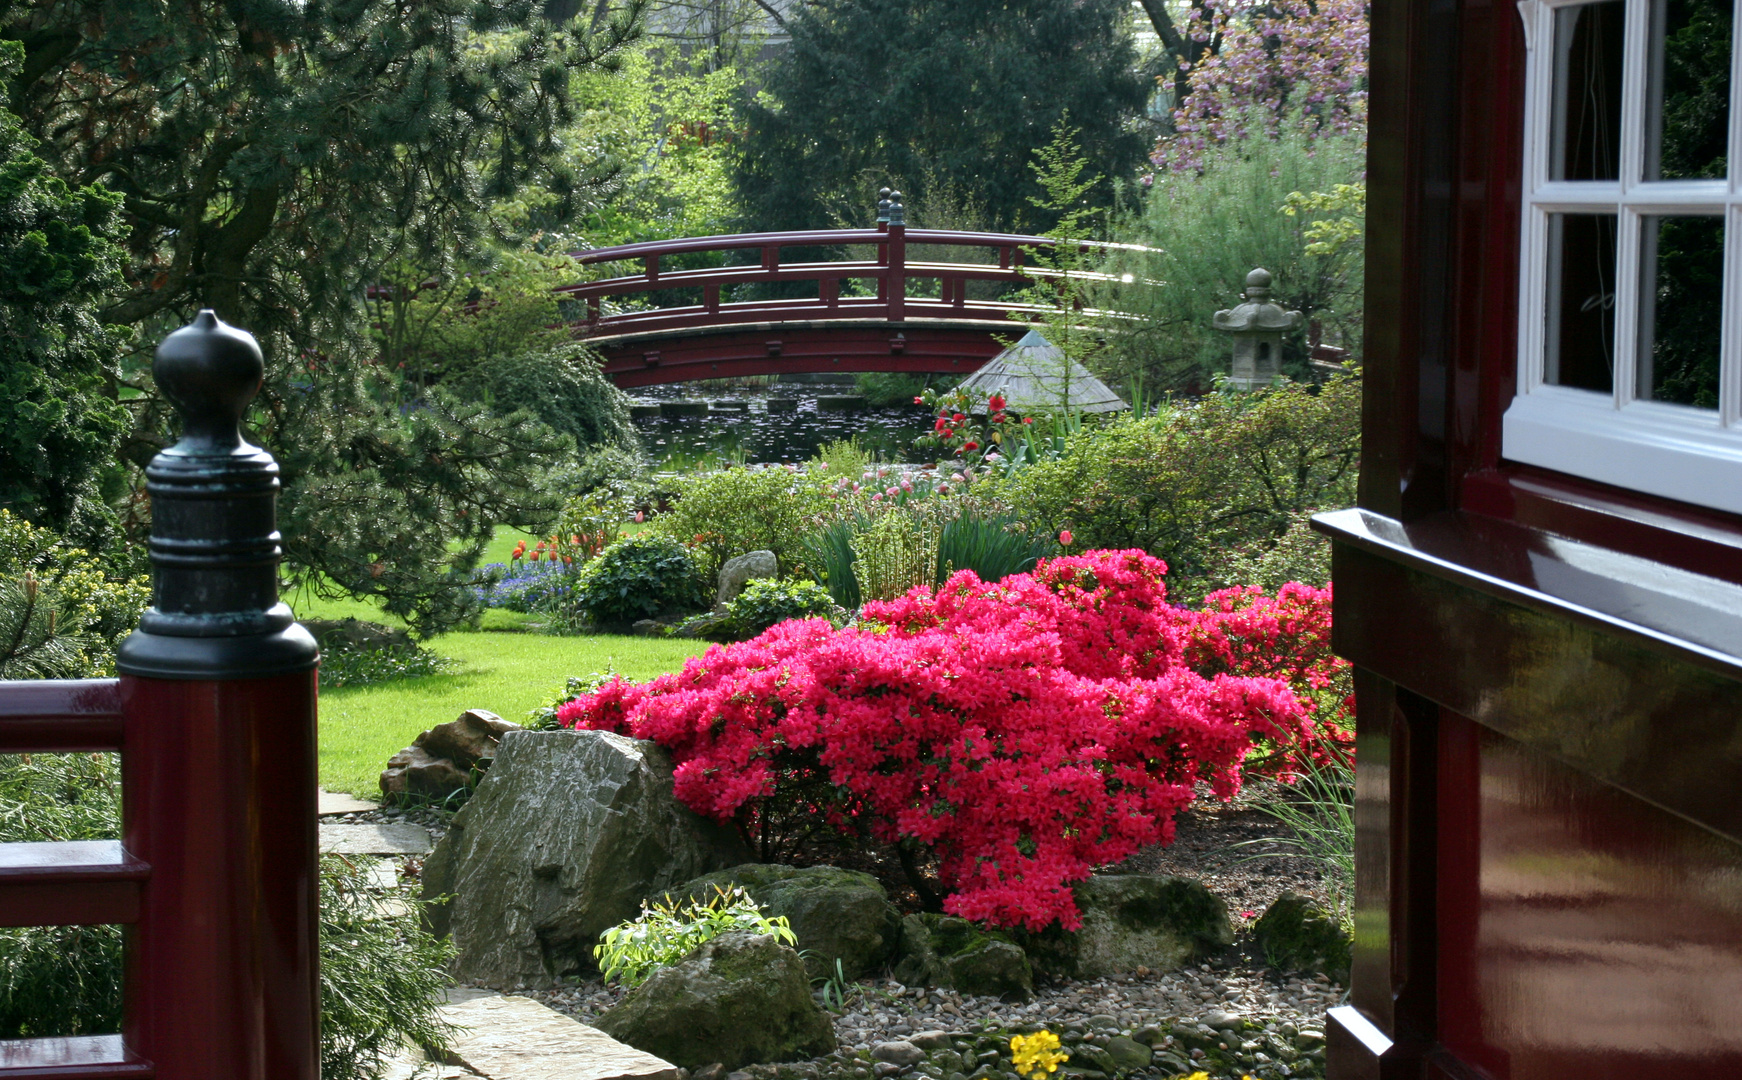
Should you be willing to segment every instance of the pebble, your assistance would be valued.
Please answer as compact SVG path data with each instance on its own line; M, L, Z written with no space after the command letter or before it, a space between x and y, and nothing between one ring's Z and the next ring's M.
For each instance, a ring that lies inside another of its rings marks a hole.
M814 1061L826 1080L856 1080L900 1074L919 1080L953 1044L964 1060L963 1074L1002 1078L1008 1067L1008 1042L983 1033L1048 1029L1062 1035L1073 1031L1090 1043L1121 1035L1156 1042L1156 1064L1134 1075L1167 1078L1187 1071L1167 1063L1168 1055L1182 1063L1203 1061L1206 1048L1226 1042L1244 1066L1230 1078L1322 1077L1324 1011L1342 1001L1345 991L1321 978L1285 977L1267 968L1203 964L1179 971L1056 983L1040 987L1032 1002L1012 1003L940 989L907 988L893 981L865 979L849 993L846 1010L833 1017L840 1052ZM527 994L586 1023L616 1003L622 992L595 981ZM931 1055L932 1065L899 1064L885 1047L906 1047L916 1063ZM1200 1032L1192 1047L1161 1034L1166 1030ZM762 1065L751 1076L762 1080Z

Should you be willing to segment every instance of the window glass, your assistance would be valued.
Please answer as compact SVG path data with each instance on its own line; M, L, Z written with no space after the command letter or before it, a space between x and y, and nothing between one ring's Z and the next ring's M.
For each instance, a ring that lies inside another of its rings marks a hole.
M1724 220L1717 216L1663 216L1642 218L1638 397L1704 408L1714 408L1718 405L1724 247Z
M1603 2L1559 8L1555 14L1554 124L1550 166L1552 180L1614 180L1619 178L1623 62L1624 0L1607 0Z
M1724 179L1726 171L1732 31L1732 4L1726 0L1655 0L1652 6L1645 174L1647 180Z
M1614 214L1553 214L1549 219L1548 300L1545 381L1556 385L1606 392L1613 390L1615 291L1617 220Z

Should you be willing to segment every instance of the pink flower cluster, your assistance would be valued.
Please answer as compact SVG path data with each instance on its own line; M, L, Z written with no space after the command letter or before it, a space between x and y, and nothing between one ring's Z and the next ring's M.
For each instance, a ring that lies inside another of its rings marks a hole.
M1181 31L1198 54L1182 64L1189 90L1173 116L1175 133L1160 142L1152 159L1157 168L1196 170L1207 146L1254 135L1273 135L1286 120L1297 119L1310 134L1326 130L1345 132L1366 123L1369 31L1367 0L1224 0L1194 7Z
M865 606L862 625L838 631L822 620L784 622L752 641L711 649L678 672L639 686L618 679L558 709L564 725L614 731L662 743L674 756L677 797L702 814L739 824L753 839L760 824L796 808L848 836L923 846L936 856L947 911L996 924L1076 928L1081 922L1070 889L1097 865L1117 862L1147 844L1172 842L1174 814L1190 803L1199 780L1226 798L1239 789L1243 761L1256 740L1290 747L1315 737L1308 711L1287 680L1230 670L1206 676L1192 669L1193 654L1233 657L1226 666L1257 665L1243 650L1262 648L1231 621L1217 637L1202 614L1166 604L1163 563L1140 551L1100 551L1043 561L1034 571L990 585L964 570L937 589Z

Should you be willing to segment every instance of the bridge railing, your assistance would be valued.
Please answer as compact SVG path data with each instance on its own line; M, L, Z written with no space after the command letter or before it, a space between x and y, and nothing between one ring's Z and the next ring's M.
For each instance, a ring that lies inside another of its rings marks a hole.
M0 844L0 927L124 925L126 933L123 1031L114 1035L0 1041L0 1078L206 1080L319 1080L315 732L316 644L277 597L276 462L240 438L238 420L261 384L262 360L254 339L205 313L161 343L153 370L158 385L184 418L184 437L151 462L153 603L118 655L119 679L0 682L0 753L119 752L122 757L122 838L118 841Z
M590 337L781 321L856 319L891 322L919 319L1006 323L1010 312L1026 306L1002 300L969 299L968 282L996 282L1015 287L1058 272L1033 264L1032 253L1056 242L1041 236L906 228L896 205L896 219L876 228L737 234L646 242L573 253L577 263L588 266L640 262L641 271L562 287L557 291L587 305L583 327ZM700 289L701 303L606 312L603 301L648 293ZM733 285L816 282L816 297L725 301ZM909 261L908 245L990 249L997 254L997 263ZM874 247L874 259L785 262L781 256L782 248L833 248ZM759 251L759 262L697 269L667 269L677 257L745 251ZM841 283L852 280L875 282L875 295L842 294ZM918 295L911 282L937 281L936 296ZM1071 277L1110 281L1107 274L1073 270ZM1084 242L1084 250L1110 250L1127 246Z

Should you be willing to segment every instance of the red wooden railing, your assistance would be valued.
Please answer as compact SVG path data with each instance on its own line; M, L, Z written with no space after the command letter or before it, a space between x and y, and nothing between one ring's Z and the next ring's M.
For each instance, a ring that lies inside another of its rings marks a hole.
M122 840L0 845L0 927L125 924L127 932L123 1031L114 1035L0 1041L0 1079L154 1077L158 1080L318 1080L317 867L315 814L315 643L277 599L276 462L240 438L238 420L261 382L262 360L254 339L205 313L159 347L153 376L184 418L184 438L156 458L146 473L153 507L153 605L120 652L118 680L0 682L0 753L120 751L122 758Z
M984 322L1008 330L1011 312L1040 309L1006 301L967 298L967 283L977 280L1020 285L1056 272L1028 264L1033 250L1054 244L1048 237L906 228L898 201L891 217L874 228L721 235L639 243L573 253L577 262L589 266L639 261L641 272L561 287L558 291L586 303L584 334L592 338L781 322L873 319L894 324L921 318ZM723 290L735 285L816 282L818 296L723 302ZM701 290L701 304L606 311L604 300L675 289ZM992 250L998 263L907 261L909 244ZM875 247L875 259L787 263L781 260L782 248L837 248L856 246ZM661 267L677 257L744 251L760 252L758 263L669 271ZM875 296L842 295L841 283L850 279L875 282ZM938 296L917 296L910 283L916 280L938 281ZM1107 251L1131 246L1084 242L1084 249ZM1106 275L1082 270L1071 276L1107 280Z

